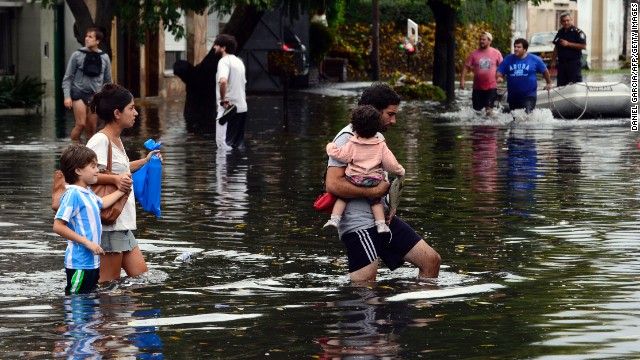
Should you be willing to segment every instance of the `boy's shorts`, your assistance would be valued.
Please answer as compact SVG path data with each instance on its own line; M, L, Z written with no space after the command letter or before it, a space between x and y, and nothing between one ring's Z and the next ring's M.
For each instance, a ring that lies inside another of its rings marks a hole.
M139 245L133 234L129 229L125 231L102 231L101 244L102 249L106 252L126 252L132 250Z
M65 288L65 295L75 294L79 294L88 293L96 290L99 277L99 269L86 269L88 270L71 269L65 268L66 273L67 277L67 284Z
M405 256L422 238L407 224L395 216L389 225L391 233L378 233L375 226L369 229L359 230L345 234L341 239L346 246L350 273L369 265L380 257L390 270L394 270L403 265Z

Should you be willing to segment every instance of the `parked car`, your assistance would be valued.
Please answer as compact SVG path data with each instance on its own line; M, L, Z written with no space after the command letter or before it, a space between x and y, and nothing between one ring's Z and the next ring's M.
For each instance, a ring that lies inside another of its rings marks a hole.
M557 32L539 32L532 35L529 44L528 53L538 55L548 65L551 59L555 46L553 43L553 41Z
M556 31L549 31L547 32L540 32L533 34L529 42L528 53L534 54L540 56L545 63L545 64L549 65L555 46L553 43L553 41L557 33ZM586 50L582 50L581 65L583 69L588 69L588 63L587 54Z

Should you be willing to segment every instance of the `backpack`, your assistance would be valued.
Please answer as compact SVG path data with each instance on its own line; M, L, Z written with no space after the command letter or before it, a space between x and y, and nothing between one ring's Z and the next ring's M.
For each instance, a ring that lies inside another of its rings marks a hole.
M80 49L80 51L86 54L85 57L82 70L85 76L91 77L95 77L102 74L102 60L101 55L104 54L102 51L96 52L89 51Z

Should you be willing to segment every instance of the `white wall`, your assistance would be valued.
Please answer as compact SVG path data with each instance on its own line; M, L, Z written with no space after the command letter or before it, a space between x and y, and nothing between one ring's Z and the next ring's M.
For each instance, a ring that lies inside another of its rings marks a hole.
M617 0L607 0L604 17L605 24L604 22L605 35L603 38L603 61L617 61L622 50L622 45L624 25L624 5L623 1Z
M39 79L41 82L45 83L45 94L43 101L44 111L52 107L55 94L54 53L54 11L42 8L40 3L25 2L24 5L17 10L16 27L17 40L16 45L16 74L20 80L27 76ZM48 49L48 54L45 53L45 44Z
M513 18L511 26L512 35L511 44L511 52L513 52L513 41L518 38L527 38L527 26L528 28L527 15L528 1L522 0L513 6Z
M207 52L213 47L213 43L216 37L220 32L220 24L228 22L231 16L230 14L225 15L220 18L220 14L215 11L207 15L207 41L206 46Z
M599 67L610 67L602 62L609 62L614 63L614 68L622 49L622 45L624 33L624 3L620 0L578 0L578 27L584 31L587 36L587 50L590 66L592 61L598 59L598 64L593 64ZM594 31L601 26L602 32L595 35L602 38L602 44L594 43ZM603 14L593 14L595 4L598 9L598 5L602 5Z
M592 57L593 46L589 46L591 41L593 32L592 29L592 0L577 0L578 8L578 18L576 23L579 24L578 26L585 34L587 38L587 53L588 55L587 60L589 68L591 68L591 61ZM600 1L602 0L595 0Z

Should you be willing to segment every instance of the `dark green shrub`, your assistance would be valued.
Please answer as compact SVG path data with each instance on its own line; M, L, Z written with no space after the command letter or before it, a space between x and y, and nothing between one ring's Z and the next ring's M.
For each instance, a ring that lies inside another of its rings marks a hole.
M380 0L380 57L381 77L390 79L390 73L397 71L404 73L413 73L424 79L431 78L435 38L435 20L427 3L413 0ZM511 33L509 25L512 17L512 5L506 0L480 0L476 1L463 1L457 14L456 43L456 67L459 72L469 53L478 46L478 36L483 31L491 32L494 40L491 44L505 55L510 52ZM348 1L346 12L349 15L344 24L338 27L336 33L336 42L328 54L333 57L340 57L349 59L349 78L366 78L370 72L371 20L372 12L371 1ZM416 47L418 51L409 57L397 48L406 36L406 25L408 17L419 24L419 34L421 41Z
M26 108L30 109L40 105L44 92L44 83L40 83L39 79L28 76L19 81L16 77L5 77L0 80L0 109L13 108Z
M396 92L402 96L404 100L423 100L444 101L446 98L444 91L439 87L429 84L410 75L404 77L403 83L392 84L392 85Z
M335 41L335 37L332 31L327 27L319 23L315 22L310 22L309 37L310 54L311 60L317 63L321 61L324 56L326 55L333 45Z

